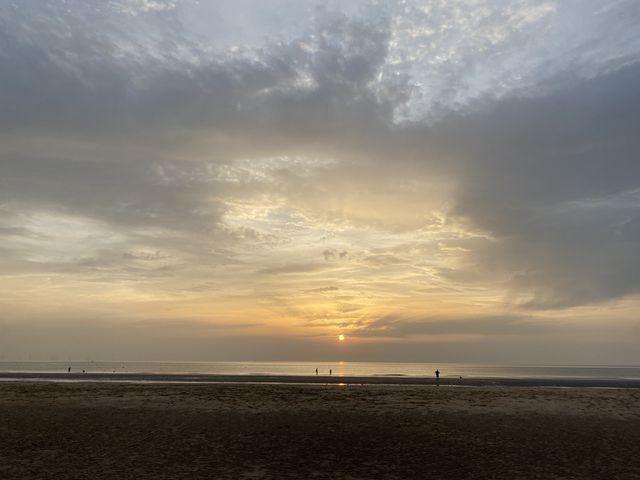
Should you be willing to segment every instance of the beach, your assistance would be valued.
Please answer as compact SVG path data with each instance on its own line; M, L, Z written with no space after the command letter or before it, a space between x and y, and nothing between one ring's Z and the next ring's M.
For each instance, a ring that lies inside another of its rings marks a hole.
M399 479L463 479L480 478L503 479L640 479L640 389L495 386L374 385L237 383L43 382L44 381L0 381L0 479L278 479L282 478Z

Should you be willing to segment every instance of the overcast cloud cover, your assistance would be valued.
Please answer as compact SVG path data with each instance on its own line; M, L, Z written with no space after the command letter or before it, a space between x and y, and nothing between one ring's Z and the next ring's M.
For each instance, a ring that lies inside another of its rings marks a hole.
M640 28L640 5L637 1L434 0L430 1L188 0L0 0L0 354L7 359L29 358L427 360L526 363L640 363ZM349 341L336 346L336 334L344 333Z

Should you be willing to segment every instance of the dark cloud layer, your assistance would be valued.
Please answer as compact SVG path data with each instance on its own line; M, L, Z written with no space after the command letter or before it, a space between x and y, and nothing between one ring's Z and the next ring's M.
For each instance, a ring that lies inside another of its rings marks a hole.
M13 131L53 131L94 136L115 134L135 136L197 133L203 130L231 136L240 135L245 143L248 135L262 132L261 141L267 136L285 137L288 144L298 135L326 136L339 134L344 128L361 129L389 113L403 94L395 82L373 82L386 56L388 33L384 23L372 23L318 10L315 30L312 35L284 44L272 44L263 50L235 53L227 51L211 52L189 38L170 11L142 20L127 17L104 6L98 8L91 2L72 2L63 10L54 2L26 2L21 6L2 4L2 77L0 81L0 124ZM142 38L134 33L139 30L148 32Z
M571 86L541 98L504 100L490 110L466 118L452 120L444 129L445 134L457 133L456 146L464 149L459 191L452 215L466 218L474 225L490 233L495 240L473 252L476 261L488 270L498 269L509 273L513 293L530 307L557 307L604 300L638 292L638 256L640 238L634 226L638 221L640 210L637 193L640 186L640 132L634 118L640 110L639 65L633 65L585 82L572 82Z

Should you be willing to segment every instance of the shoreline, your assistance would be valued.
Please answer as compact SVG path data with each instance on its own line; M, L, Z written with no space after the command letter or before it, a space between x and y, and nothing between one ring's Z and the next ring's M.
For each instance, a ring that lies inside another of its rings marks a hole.
M19 381L23 380L47 382L101 382L110 383L119 382L142 383L220 383L297 384L374 385L437 386L436 379L429 377L387 376L336 376L265 375L197 374L112 373L64 373L42 372L0 372L0 381ZM440 377L439 386L453 386L484 387L488 386L507 387L621 388L640 389L640 379L599 379L566 377L550 378L521 378L487 377L452 378Z

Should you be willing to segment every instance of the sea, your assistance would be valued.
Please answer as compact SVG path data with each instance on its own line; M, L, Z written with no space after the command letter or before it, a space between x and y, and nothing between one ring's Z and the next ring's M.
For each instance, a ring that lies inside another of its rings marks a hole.
M516 365L489 365L454 363L397 363L375 362L175 362L156 361L152 362L130 361L72 361L64 362L18 361L0 361L0 372L66 373L69 367L72 372L107 373L230 375L268 376L273 375L314 376L318 368L318 375L327 375L352 377L433 377L435 370L440 370L441 377L488 378L544 379L563 378L602 380L640 380L640 366L618 366Z

